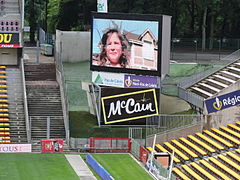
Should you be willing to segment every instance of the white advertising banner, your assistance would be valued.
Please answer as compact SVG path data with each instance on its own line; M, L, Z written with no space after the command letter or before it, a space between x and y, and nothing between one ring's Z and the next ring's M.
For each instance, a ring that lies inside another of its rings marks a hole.
M107 0L98 0L97 3L97 12L102 12L107 13L108 11Z
M108 86L115 87L124 87L124 74L116 73L110 73L98 72L94 72L93 70L92 75L92 82L96 84Z
M0 153L25 153L32 152L32 145L30 144L0 144Z

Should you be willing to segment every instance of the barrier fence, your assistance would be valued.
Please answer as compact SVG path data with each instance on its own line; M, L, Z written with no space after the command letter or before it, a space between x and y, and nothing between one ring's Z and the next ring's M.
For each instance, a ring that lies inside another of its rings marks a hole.
M90 138L90 151L124 151L129 152L131 149L131 139L129 138Z

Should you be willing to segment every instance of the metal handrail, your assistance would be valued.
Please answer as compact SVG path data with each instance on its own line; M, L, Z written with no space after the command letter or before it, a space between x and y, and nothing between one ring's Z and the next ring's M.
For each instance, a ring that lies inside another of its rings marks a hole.
M178 82L178 86L179 86L185 89L189 87L203 79L204 79L210 75L214 73L215 73L225 67L218 67L216 68L215 68L202 72L196 74L192 76L185 79L179 83ZM226 61L227 59L228 63L224 66L227 66L240 59L240 49L227 56L221 59L222 61Z
M23 94L24 110L25 118L26 128L27 140L29 144L31 141L31 128L29 119L28 108L27 98L26 89L25 74L24 67L24 63L23 61L25 60L21 59L20 69L21 69L22 80L23 84L22 82L23 86Z
M69 117L68 113L69 107L68 101L66 97L67 97L66 88L64 83L65 81L64 76L64 72L62 63L60 55L60 53L55 50L55 54L56 70L57 80L60 86L61 100L62 101L63 113L65 129L66 137L66 142L69 146L70 142L70 136L69 121Z

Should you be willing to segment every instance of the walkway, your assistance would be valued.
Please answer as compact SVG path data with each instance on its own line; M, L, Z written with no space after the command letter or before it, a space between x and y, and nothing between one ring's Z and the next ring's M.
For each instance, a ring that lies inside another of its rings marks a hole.
M66 158L76 173L80 178L82 180L97 180L96 178L90 170L86 163L83 160L80 155L65 155Z

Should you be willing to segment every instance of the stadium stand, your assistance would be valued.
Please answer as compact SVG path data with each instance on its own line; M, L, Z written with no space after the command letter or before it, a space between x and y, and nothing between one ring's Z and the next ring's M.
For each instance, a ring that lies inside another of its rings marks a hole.
M10 140L9 134L10 136L10 127L9 118L6 118L9 116L8 107L8 103L7 105L8 100L7 87L6 70L6 66L0 66L0 143L8 143L12 142Z
M171 154L169 151L159 144L156 144L155 146L159 153L160 152L169 152L167 153ZM176 164L182 163L181 162L178 158L174 156L174 158L173 159Z
M158 152L175 152L173 172L174 175L181 179L212 179L210 180L222 179L226 180L233 179L240 179L240 159L239 138L238 133L232 129L230 129L228 124L228 127L220 126L219 129L215 128L211 128L211 130L203 130L203 133L198 132L193 135L187 135L187 138L181 137L178 139L174 139L168 142L163 142L163 144L156 144L154 149ZM148 147L147 149L151 152L152 148ZM233 125L234 128L238 127L236 122L236 125Z
M240 133L240 127L237 126L233 124L228 124L228 127L237 132Z
M204 180L201 176L189 167L190 166L185 165L181 165L181 167L185 170L187 174L189 174L190 177L191 175L191 179L200 180Z
M211 139L201 133L195 133L199 138L210 145L212 146L210 147L214 147L213 148L218 150L218 152L222 152L225 148L222 146L218 144L218 143Z
M228 152L226 153L228 157L229 157L233 160L239 164L240 162L240 157L232 152Z
M235 149L236 152L240 154L240 149Z
M204 130L203 132L212 138L218 141L218 143L220 143L226 147L231 149L232 147L233 149L234 145L220 137L214 134L208 130Z
M204 148L205 151L210 155L214 155L216 152L217 151L205 143L198 139L194 136L193 135L189 135L187 136L189 140L199 145Z
M209 160L210 161L218 167L221 171L225 172L225 174L229 174L227 175L234 177L232 178L240 179L240 175L236 173L236 172L229 168L225 165L217 160L217 159L213 157L210 157L208 158Z
M189 157L184 154L179 150L173 146L168 142L164 142L163 144L171 151L174 151L180 160L184 163L189 162L190 158L189 160Z
M207 153L198 146L197 146L191 142L186 139L187 138L182 137L178 139L180 140L180 141L184 143L187 147L192 149L193 150L198 154L203 157L206 157L207 155Z
M187 154L190 159L192 159L194 161L199 158L198 155L182 144L178 141L176 140L171 140L174 146L175 143L175 147L178 148L179 148L185 152L185 154Z
M232 168L239 172L240 172L240 166L236 163L231 160L225 156L221 154L219 154L218 157L219 161L220 159L221 161L227 163L225 164L229 164L227 165L231 167L232 170Z
M213 180L218 180L207 171L198 164L194 162L193 162L189 164L195 169L195 170L199 172L199 174L200 174L204 175L204 179L207 179L205 178Z
M205 160L199 160L200 163L207 169L213 173L211 174L216 174L214 175L218 176L218 179L231 180L231 178L230 178L222 172L220 171L216 168L210 164Z
M225 139L226 139L232 143L236 145L235 146L239 147L238 146L240 145L240 141L229 135L215 128L211 128L212 131L216 134L220 136Z
M175 174L176 175L182 179L187 180L191 180L188 176L181 171L176 167L175 168L174 166L173 171Z
M225 132L234 137L235 138L240 139L240 133L238 133L224 126L220 126L220 129Z

